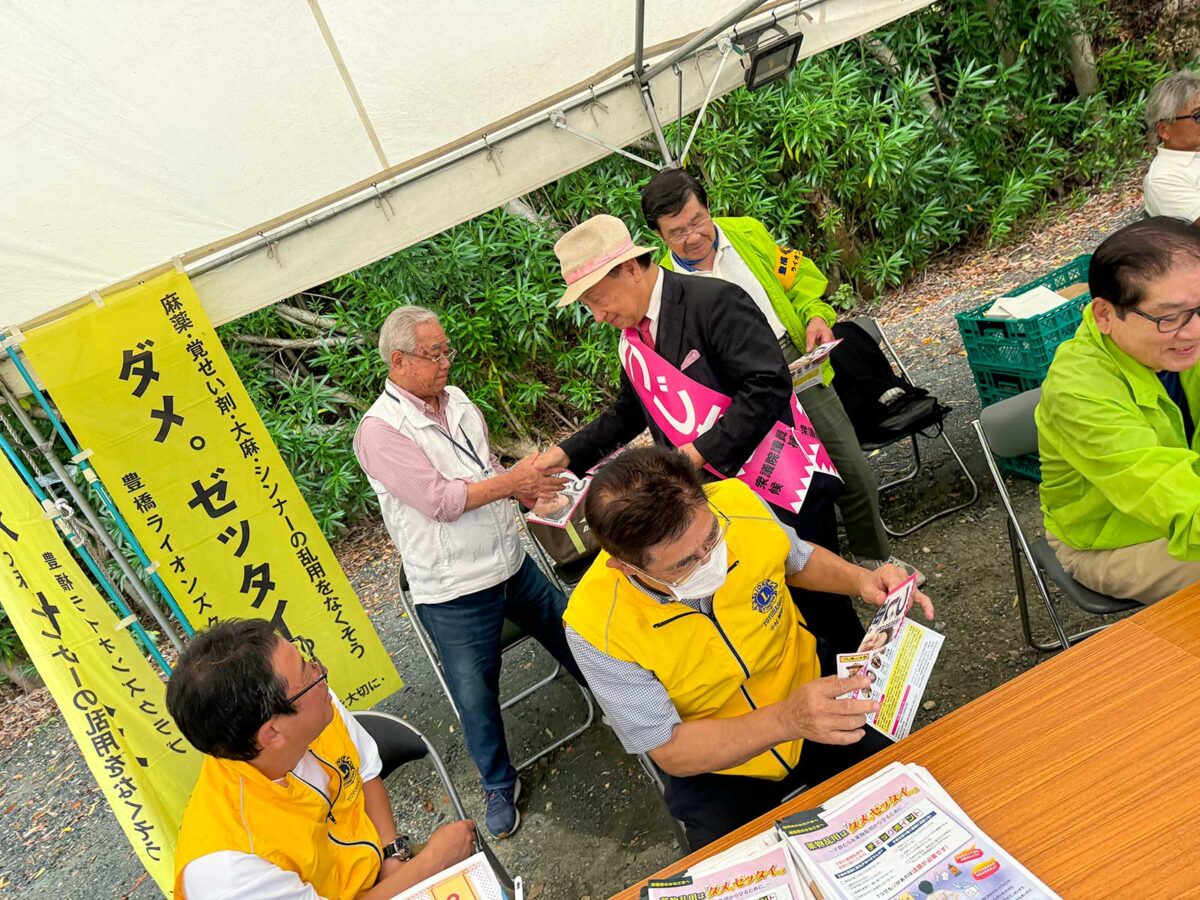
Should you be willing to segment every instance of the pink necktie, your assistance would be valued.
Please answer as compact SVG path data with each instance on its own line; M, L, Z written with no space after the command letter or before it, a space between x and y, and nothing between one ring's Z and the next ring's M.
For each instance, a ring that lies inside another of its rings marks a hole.
M651 331L651 320L647 317L643 317L638 326L638 332L645 345L653 351L655 344Z

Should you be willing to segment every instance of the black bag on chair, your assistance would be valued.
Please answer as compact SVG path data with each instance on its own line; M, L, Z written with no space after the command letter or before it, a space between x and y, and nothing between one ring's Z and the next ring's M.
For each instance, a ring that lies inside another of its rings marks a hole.
M833 384L852 424L861 445L884 446L915 433L933 429L933 436L940 432L943 420L951 408L941 403L924 389L913 385L895 373L877 342L862 328L851 322L841 322L834 326L833 333L843 341L832 353L830 359L836 376Z

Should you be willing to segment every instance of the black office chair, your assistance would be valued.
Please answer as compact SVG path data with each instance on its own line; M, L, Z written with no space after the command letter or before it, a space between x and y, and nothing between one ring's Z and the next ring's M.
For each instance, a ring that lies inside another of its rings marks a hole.
M1064 629L1046 584L1047 579L1061 590L1077 607L1096 615L1107 616L1140 608L1141 604L1132 600L1115 598L1090 590L1066 573L1044 536L1030 541L1022 529L995 458L1017 457L1036 452L1038 448L1037 429L1033 413L1042 393L1039 387L985 407L973 424L984 452L985 460L1006 511L1008 534L1020 616L1024 637L1031 647L1044 651L1069 648L1071 644L1107 627L1107 622L1069 636ZM1022 567L1022 558L1027 561L1035 584L1050 617L1055 641L1038 641L1032 635L1025 582Z
M903 475L881 484L878 489L880 493L912 480L920 470L921 464L918 436L928 436L931 440L942 440L970 485L970 495L965 501L936 512L906 528L895 530L883 521L886 532L893 537L902 537L913 533L931 522L967 508L975 502L979 494L977 484L945 432L940 420L935 426L936 434L926 435L930 426L926 423L918 423L907 433L882 442L867 442L859 444L866 454L906 440L910 442L912 461L908 471ZM911 386L917 386L876 319L864 316L853 319L851 323L861 328L880 346L898 371L900 377Z
M385 781L397 770L408 763L427 758L441 781L459 820L468 818L458 793L443 762L433 746L418 729L397 716L373 710L352 712L357 722L370 734L378 748L382 765L380 778ZM511 895L514 888L514 882L477 829L476 840L478 850L484 854L497 878Z

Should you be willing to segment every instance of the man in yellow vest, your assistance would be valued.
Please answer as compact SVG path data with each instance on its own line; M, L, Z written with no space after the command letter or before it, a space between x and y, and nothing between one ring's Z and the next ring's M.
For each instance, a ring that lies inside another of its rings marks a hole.
M175 856L175 897L190 900L248 900L270 896L274 900L354 899L385 900L472 854L475 850L473 821L454 822L436 830L421 853L412 856L407 837L398 837L386 789L380 780L381 761L374 741L327 689L327 671L303 643L287 641L265 620L226 620L196 636L183 652L167 687L167 705L182 733L206 757L183 818Z
M797 608L788 598L787 585L835 594L856 595L876 607L907 575L891 564L870 571L799 539L746 484L733 478L703 486L695 469L682 454L664 447L627 450L596 473L584 506L588 522L603 550L573 592L564 619L572 652L627 752L648 754L665 776L667 803L695 849L777 806L788 794L829 777L889 743L881 733L865 728L866 716L878 708L873 701L839 699L844 693L869 687L868 677L821 677L836 669L833 655L807 628ZM914 599L931 619L934 609L926 596L915 591Z

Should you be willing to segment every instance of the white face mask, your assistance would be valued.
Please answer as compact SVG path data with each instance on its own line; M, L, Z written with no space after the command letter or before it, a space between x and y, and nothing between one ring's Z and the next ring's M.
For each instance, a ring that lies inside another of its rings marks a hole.
M711 596L725 584L727 577L727 546L723 536L707 559L698 566L683 583L670 589L678 600L695 600Z

